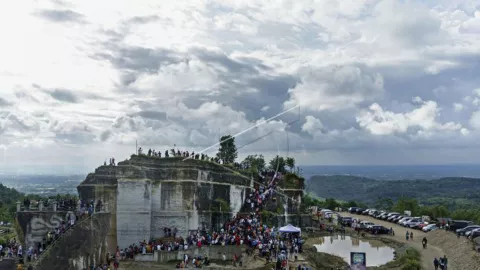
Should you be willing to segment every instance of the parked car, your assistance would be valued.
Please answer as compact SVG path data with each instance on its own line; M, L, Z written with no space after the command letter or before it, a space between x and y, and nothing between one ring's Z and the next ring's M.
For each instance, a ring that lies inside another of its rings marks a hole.
M389 214L386 212L384 212L376 218L381 219L383 219L381 220L385 219L385 217Z
M406 217L402 218L402 219L398 221L398 225L399 224L403 226L404 226L404 224L414 218L412 217Z
M362 215L367 215L370 210L371 209L367 209L363 211L362 210Z
M356 213L358 214L362 214L363 211L365 211L365 209L359 208L357 208Z
M406 216L400 215L399 215L393 219L392 222L397 223L399 223L397 222Z
M375 233L375 231L379 234L387 234L391 231L389 229L383 226L379 225L372 225L367 228L367 231L371 233Z
M477 230L480 230L480 226L477 228L473 228L472 230L466 231L464 235L467 237L470 237L471 234Z
M423 223L421 219L418 218L414 218L410 220L404 223L406 224L403 226L410 228L414 228L420 224Z
M351 225L353 222L353 218L351 217L341 217L341 221L340 221L343 226L351 226Z
M479 237L480 237L480 229L475 229L471 231L468 237L471 239L475 239Z
M449 226L450 230L454 231L455 233L458 229L462 229L468 226L473 225L473 223L472 221L460 220L453 220Z
M427 232L432 231L438 229L438 226L435 224L430 224L428 225L423 227L422 230L422 231Z
M356 213L358 211L356 210L360 208L356 207L350 207L349 209L348 207L348 212L352 213Z
M360 227L360 228L364 228L365 229L369 226L376 225L372 222L366 221L362 221L359 223Z
M388 213L384 219L386 220L392 216L397 215L399 215L399 213L395 212L391 212L389 213Z
M430 223L424 222L419 224L418 224L415 229L420 229L421 230L426 226L430 225Z
M388 220L386 221L392 221L399 215L395 214L393 215L392 215L386 219Z
M456 230L456 233L460 235L466 235L466 233L474 229L480 228L480 226L478 225L472 225L459 229Z

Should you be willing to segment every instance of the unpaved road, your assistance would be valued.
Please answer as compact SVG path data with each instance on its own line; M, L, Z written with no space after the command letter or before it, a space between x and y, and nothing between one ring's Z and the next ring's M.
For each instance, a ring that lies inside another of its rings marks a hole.
M379 225L394 229L395 236L386 236L384 237L392 238L397 241L408 244L410 246L415 248L421 252L422 258L422 264L425 270L434 269L433 262L435 257L439 258L441 256L447 255L449 263L448 266L448 270L480 270L480 261L478 261L474 252L470 249L472 256L468 256L465 260L455 260L459 256L452 250L442 250L440 246L435 245L436 242L441 242L436 238L451 238L451 241L458 241L464 251L462 253L468 252L469 248L468 244L462 239L458 239L451 233L441 230L434 232L425 233L420 230L413 230L400 225L381 220L376 219L369 216L360 215L356 215L348 213L342 213L346 216L350 216L362 220L367 220ZM413 232L413 240L406 240L406 231ZM427 249L423 249L422 240L426 235L428 242Z

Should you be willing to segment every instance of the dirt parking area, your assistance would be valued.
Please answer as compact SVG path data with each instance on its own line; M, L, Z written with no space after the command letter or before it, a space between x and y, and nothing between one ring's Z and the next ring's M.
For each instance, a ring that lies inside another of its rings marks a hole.
M422 264L425 270L434 269L433 264L434 259L446 255L449 261L448 266L448 270L480 270L480 253L474 251L472 247L472 243L464 237L459 238L453 233L441 230L425 233L423 231L406 228L400 225L381 220L379 220L369 216L360 215L356 215L348 213L342 213L346 216L350 216L362 220L370 221L376 224L384 226L388 228L394 228L395 236L384 235L380 237L391 238L399 242L405 243L409 246L413 247L420 251L422 255ZM413 240L406 240L406 231L413 232ZM423 249L422 242L423 237L427 237L428 245L426 249Z

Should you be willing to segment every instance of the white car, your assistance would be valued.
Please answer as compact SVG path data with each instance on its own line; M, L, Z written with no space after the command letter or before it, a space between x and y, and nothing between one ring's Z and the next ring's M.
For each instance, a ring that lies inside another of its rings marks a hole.
M427 232L432 231L438 229L437 225L435 224L431 224L424 226L422 229L422 231Z
M414 218L406 222L405 223L405 227L412 228L416 227L417 226L422 223L422 220L420 219Z
M461 229L457 229L456 231L458 234L468 236L467 233L470 232L475 229L479 229L480 227L479 225L471 225Z
M367 227L375 225L374 223L367 221L361 221L360 223L360 227L363 228L369 228Z
M468 237L474 232L479 231L480 231L480 227L478 228L472 229L472 230L465 232L465 236Z
M409 221L413 219L413 217L407 217L402 219L398 222L398 223L403 226L405 226L405 224Z

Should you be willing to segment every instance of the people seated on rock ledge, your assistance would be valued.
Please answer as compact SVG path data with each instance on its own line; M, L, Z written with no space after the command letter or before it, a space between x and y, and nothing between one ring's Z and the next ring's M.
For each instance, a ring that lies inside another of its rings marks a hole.
M217 163L221 163L219 158L215 157L209 157L208 155L201 153L203 154L195 153L193 150L192 152L186 151L182 151L178 149L176 150L172 148L172 149L169 150L171 151L165 150L164 155L163 157L167 158L172 157L179 157L190 158L198 160L203 160ZM154 149L149 149L146 154L143 153L143 151L142 147L138 147L138 155L146 155L146 156L151 157L155 157L162 158L162 156L161 151L157 151ZM233 164L236 168L240 168L240 164L238 163Z

